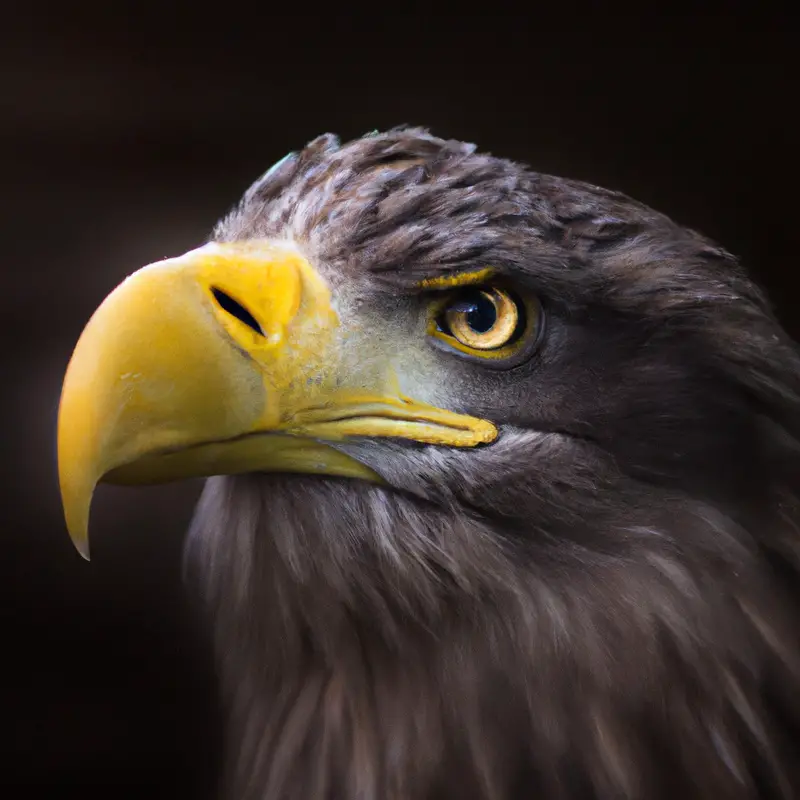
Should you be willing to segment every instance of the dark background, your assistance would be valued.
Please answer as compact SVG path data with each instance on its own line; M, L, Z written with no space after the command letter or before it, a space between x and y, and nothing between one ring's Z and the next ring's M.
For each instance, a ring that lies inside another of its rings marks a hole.
M0 141L2 145L0 330L2 386L0 612L0 722L6 742L0 749L0 795L56 797L73 787L85 797L209 797L214 786L220 739L211 660L181 587L180 547L199 483L139 490L102 487L93 510L92 563L84 563L71 547L62 520L56 480L54 433L60 382L73 345L94 308L124 276L146 263L195 247L251 181L277 159L325 130L348 138L403 122L425 125L440 135L474 141L487 150L554 172L621 189L711 236L739 255L768 289L786 326L797 336L797 157L795 36L787 20L704 14L647 19L564 7L563 20L545 20L540 10L479 19L383 4L361 12L333 8L329 17L291 18L264 4L258 12L233 6L148 9L142 4L36 6L18 3L0 20Z

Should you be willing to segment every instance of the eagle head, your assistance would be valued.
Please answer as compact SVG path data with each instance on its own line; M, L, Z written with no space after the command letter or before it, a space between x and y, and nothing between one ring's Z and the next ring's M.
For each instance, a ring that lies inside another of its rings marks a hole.
M800 534L800 357L760 293L730 253L623 194L546 174L407 127L343 144L328 134L284 158L254 183L201 248L138 270L109 295L83 331L65 377L59 415L59 473L68 529L85 556L91 496L97 482L148 483L209 476L187 542L187 569L212 620L229 718L225 787L234 798L398 800L552 798L791 798L800 790Z

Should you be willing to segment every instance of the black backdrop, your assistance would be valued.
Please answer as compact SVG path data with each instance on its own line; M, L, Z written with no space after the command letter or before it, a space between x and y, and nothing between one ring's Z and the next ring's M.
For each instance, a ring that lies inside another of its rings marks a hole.
M798 336L795 230L797 165L793 42L788 21L719 15L633 20L621 11L587 14L568 5L557 22L531 7L527 16L477 17L387 6L291 18L264 3L259 11L240 7L152 9L139 4L37 6L19 3L3 11L0 26L0 140L2 144L2 283L0 287L2 440L0 450L3 550L0 559L0 722L7 743L0 748L0 795L53 797L77 787L88 797L209 797L216 772L220 736L209 653L190 617L181 587L180 546L199 483L141 490L102 488L93 511L93 561L86 565L72 549L63 526L55 476L54 427L60 381L73 344L93 309L113 286L136 267L195 246L253 178L279 158L325 130L349 137L404 122L425 125L441 135L471 140L497 154L526 161L541 171L560 173L621 189L707 233L741 256L770 291L786 325Z

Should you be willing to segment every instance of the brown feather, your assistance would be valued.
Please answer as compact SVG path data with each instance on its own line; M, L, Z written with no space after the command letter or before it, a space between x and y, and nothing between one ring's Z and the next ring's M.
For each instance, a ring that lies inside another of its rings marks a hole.
M441 356L455 409L486 415L501 426L501 437L491 445L470 451L363 441L341 447L382 472L390 488L345 480L273 475L214 478L208 482L189 536L186 564L214 619L224 694L230 711L224 796L241 800L487 800L609 798L794 798L800 791L800 509L800 358L757 289L727 252L621 194L541 174L414 129L401 129L340 146L333 136L322 137L260 179L214 233L219 240L290 235L337 280L359 284L364 304L380 311L385 293L413 295L419 277L489 264L540 295L549 314L546 340L531 362L508 372L492 371Z

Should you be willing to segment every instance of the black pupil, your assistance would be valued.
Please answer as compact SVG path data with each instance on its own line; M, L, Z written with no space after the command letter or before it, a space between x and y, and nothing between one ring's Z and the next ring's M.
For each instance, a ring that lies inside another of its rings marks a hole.
M497 313L496 306L484 292L471 292L469 296L465 298L457 304L457 310L465 313L467 325L477 334L485 334L495 326L497 319Z

